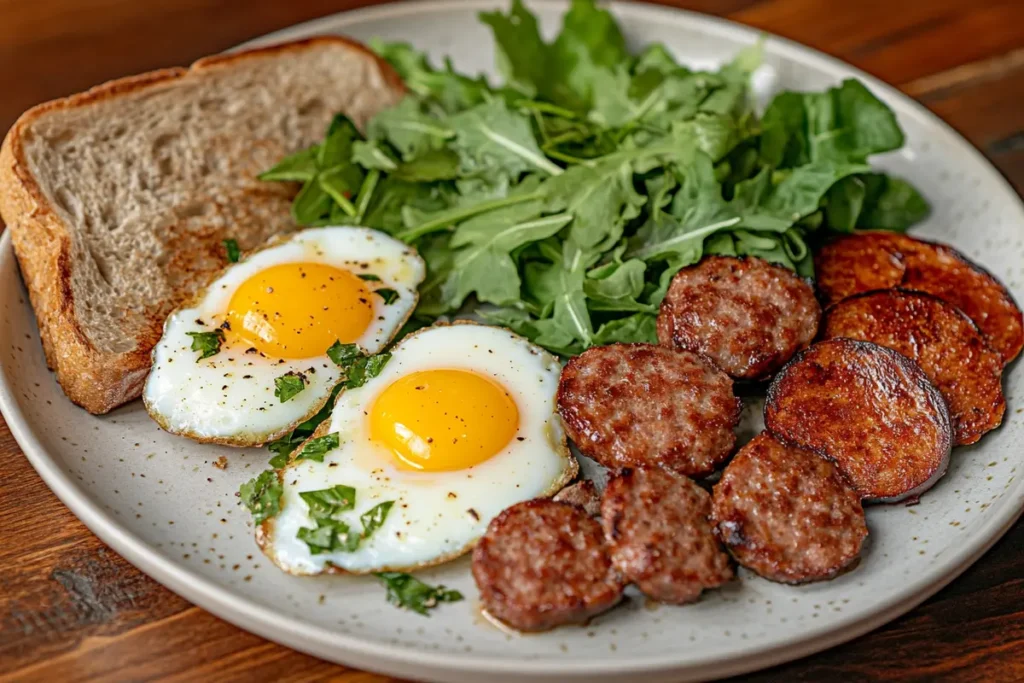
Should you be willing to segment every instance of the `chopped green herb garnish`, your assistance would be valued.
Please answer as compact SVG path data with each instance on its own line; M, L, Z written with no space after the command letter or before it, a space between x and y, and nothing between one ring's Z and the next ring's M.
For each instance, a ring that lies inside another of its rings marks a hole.
M335 364L344 369L357 359L363 355L357 344L343 344L337 340L327 351L328 356Z
M238 243L235 239L225 239L223 243L225 247L228 261L232 263L238 262L240 257L240 249Z
M363 525L363 538L367 538L373 534L376 530L382 526L390 510L394 506L394 501L387 501L377 505L361 515L360 519Z
M313 519L318 519L331 516L336 513L350 510L354 507L356 493L354 488L343 485L337 485L331 488L314 491L300 492L300 496L309 506L310 514Z
M389 352L373 356L361 357L351 364L348 369L347 377L345 383L346 388L353 389L363 386L367 381L379 375L392 356Z
M361 279L365 281L381 281L380 277L374 274L368 273L364 273L357 276Z
M380 288L373 291L378 295L381 296L386 305L390 305L400 297L396 290L389 288Z
M331 552L351 552L357 549L361 540L360 535L352 531L344 522L328 519L318 520L316 528L303 527L299 529L296 535L298 539L306 543L312 555Z
M197 361L202 360L213 356L219 353L222 344L225 338L223 331L219 328L209 332L187 332L186 334L192 338L191 350L202 352Z
M329 399L315 415L299 425L290 433L268 444L268 449L277 455L271 460L271 465L275 467L282 467L287 463L287 459L293 451L311 436L319 425L330 416L335 400L344 385L338 384L334 388ZM283 456L283 460L279 459Z
M312 460L318 462L322 462L326 453L339 447L340 443L339 433L333 432L323 436L309 440L297 457L298 460Z
M367 380L377 376L383 369L390 359L390 353L384 353L373 356L365 356L356 344L342 344L337 341L327 351L328 355L334 363L340 367L346 374L344 386L349 389L357 388L363 385Z
M276 515L280 509L280 502L283 491L277 472L273 470L267 470L241 485L238 494L242 502L251 512L254 523L259 524L265 520Z
M391 604L411 610L427 617L427 611L435 607L441 602L456 602L463 599L462 594L457 591L447 589L442 585L434 587L419 580L409 574L398 572L381 572L374 575L387 587L387 599Z
M335 518L339 513L351 510L354 505L356 493L352 487L337 485L331 488L314 491L300 492L300 496L307 504L311 520L316 523L316 527L302 527L297 533L297 538L306 543L312 554L331 552L352 552L357 548L361 540L361 535L355 532L345 523Z
M275 379L275 397L279 398L281 403L286 402L301 392L305 387L308 380L303 373L298 373L291 371L282 376Z

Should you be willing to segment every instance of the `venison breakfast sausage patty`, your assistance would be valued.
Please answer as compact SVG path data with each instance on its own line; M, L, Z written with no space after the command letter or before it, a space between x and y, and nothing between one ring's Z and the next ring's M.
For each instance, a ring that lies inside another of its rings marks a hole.
M624 582L612 563L603 540L601 525L576 506L544 499L535 499L511 506L492 520L472 554L472 571L484 607L491 616L520 631L543 631L562 624L583 622L615 605L622 597Z
M647 596L664 603L683 604L696 601L704 590L720 586L733 578L731 562L714 535L711 520L711 498L707 492L690 479L658 467L623 469L609 480L601 501L601 512L605 535L615 566Z
M700 476L709 474L729 455L735 443L734 428L738 425L741 404L734 394L732 380L701 355L650 344L614 344L609 346L593 347L568 361L561 374L557 395L558 409L569 435L581 452L609 468L660 465L682 474Z
M832 578L855 560L868 533L860 498L833 463L810 451L782 444L766 432L762 432L740 450L725 469L713 492L713 514L718 534L738 563L771 581L795 584Z
M796 356L774 379L768 391L764 414L766 428L784 442L809 449L832 459L863 498L879 502L895 502L920 495L946 472L953 436L950 418L944 399L915 362L893 350L872 343L840 338L816 343Z
M986 344L973 322L957 308L932 295L898 290L883 290L852 296L827 309L822 331L822 338L843 337L868 341L893 349L916 361L946 400L954 427L956 445L972 444L1001 423L1006 405L1001 386L1002 358Z
M1004 365L1016 357L1024 344L1024 322L1021 311L1006 288L989 273L949 246L928 242L889 232L866 232L842 237L819 250L814 259L818 287L827 304L867 291L897 287L930 293L959 308L977 325L988 344L1000 354Z
M723 256L712 256L703 259L699 264L680 270L674 277L661 306L657 322L658 340L665 346L702 353L733 378L756 380L772 375L798 351L810 343L817 332L821 309L812 286L790 270L755 257L740 258Z

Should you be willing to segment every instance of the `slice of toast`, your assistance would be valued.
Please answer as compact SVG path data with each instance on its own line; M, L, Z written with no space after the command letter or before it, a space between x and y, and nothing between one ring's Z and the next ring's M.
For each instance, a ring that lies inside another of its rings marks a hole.
M243 250L256 247L275 234L294 229L289 206L297 187L259 181L255 177L285 156L319 141L333 114L343 111L361 128L378 110L396 104L405 90L395 71L363 46L339 37L323 37L199 60L188 69L166 69L107 83L84 93L36 106L18 119L0 147L0 214L8 227L37 319L48 364L71 400L98 415L139 396L150 365L150 354L169 312L194 295L227 263L223 239L235 239Z

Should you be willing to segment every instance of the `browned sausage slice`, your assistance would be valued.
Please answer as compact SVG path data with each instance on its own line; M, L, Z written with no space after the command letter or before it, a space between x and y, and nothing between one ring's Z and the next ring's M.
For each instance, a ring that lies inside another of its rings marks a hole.
M581 623L613 606L621 599L624 583L619 573L613 566L603 541L601 525L577 506L541 499L523 502L506 509L492 520L473 552L472 571L484 607L491 616L520 631L543 631L562 624Z
M714 517L718 534L740 564L769 580L793 584L830 579L854 562L868 533L860 498L833 463L810 451L782 444L766 432L762 432L739 451L726 468L713 493Z
M741 404L734 394L732 380L705 358L693 353L650 344L615 344L590 349L570 360L561 373L557 397L559 410L568 434L582 452L609 468L651 465L661 465L683 474L699 476L708 474L729 455L735 442L734 430L739 420Z
M915 360L946 400L954 427L955 443L959 445L975 443L984 434L1001 424L1006 405L1001 386L1002 359L986 343L971 320L952 305L932 295L898 290L882 290L848 298L827 309L822 334L823 338L844 337L873 342L895 350Z
M565 487L553 496L552 500L571 504L581 508L592 518L600 515L600 497L593 482L588 479L584 479Z
M680 270L674 277L660 309L657 324L659 342L667 346L702 353L734 378L756 380L772 375L797 352L812 341L817 331L821 309L811 285L788 269L754 257L744 258L714 256L703 259L699 264Z
M656 467L624 470L609 480L601 501L601 512L605 535L616 567L646 595L658 601L673 604L684 604L696 600L704 590L717 587L734 577L730 561L713 533L711 521L711 499L708 493L690 479Z
M996 278L951 247L886 232L867 232L843 237L822 248L814 257L818 286L827 303L832 303L855 294L873 290L897 287L930 293L956 306L974 321L990 346L999 352L1005 364L1017 356L1024 345L1024 316L1008 291Z
M946 471L953 438L950 417L942 396L915 362L892 350L872 343L839 338L815 344L799 354L776 376L769 389L765 410L765 426L782 441L816 451L835 461L863 498L880 502L894 502L919 495L932 486Z

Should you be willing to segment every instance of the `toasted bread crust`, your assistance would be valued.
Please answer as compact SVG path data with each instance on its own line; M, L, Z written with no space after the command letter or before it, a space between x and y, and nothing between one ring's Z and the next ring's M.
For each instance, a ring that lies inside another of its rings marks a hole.
M140 396L150 364L150 351L156 339L135 339L136 347L125 353L106 352L96 348L78 322L71 284L72 244L69 227L50 203L29 166L23 143L24 134L32 124L50 112L79 107L129 94L165 86L203 71L235 65L244 60L299 50L318 44L333 43L364 53L374 59L388 87L401 93L405 87L392 68L363 45L342 37L323 36L240 52L203 58L188 68L170 68L114 80L78 94L37 105L22 114L7 134L0 149L0 213L10 230L15 251L37 320L48 366L55 371L58 382L71 400L93 414L101 414Z

